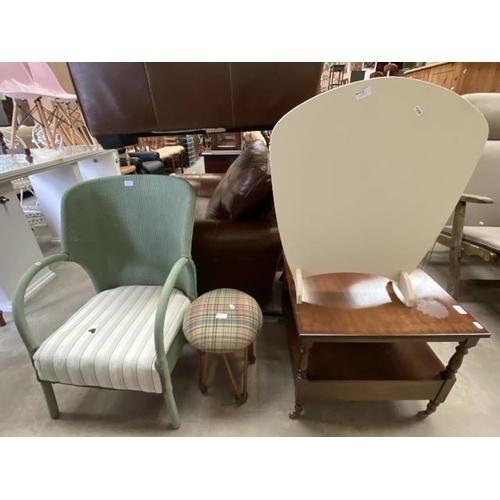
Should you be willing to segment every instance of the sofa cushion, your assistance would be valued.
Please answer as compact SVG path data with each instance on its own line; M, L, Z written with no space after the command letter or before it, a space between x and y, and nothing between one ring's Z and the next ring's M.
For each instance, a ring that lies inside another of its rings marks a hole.
M267 148L260 140L250 144L231 165L215 190L208 205L206 215L206 219L228 219L232 220L248 218L252 213L260 211L262 203L268 203L271 192L271 180Z

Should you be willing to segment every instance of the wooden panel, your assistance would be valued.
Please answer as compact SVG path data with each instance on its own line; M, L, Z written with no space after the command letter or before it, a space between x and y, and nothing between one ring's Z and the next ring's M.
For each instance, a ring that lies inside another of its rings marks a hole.
M305 381L297 380L298 385L303 384L302 399L304 402L314 400L370 401L411 400L415 400L434 399L443 385L443 381L436 380L388 381Z
M424 342L412 343L354 343L314 343L309 355L308 377L311 380L442 380L441 373L444 369L443 364L428 345ZM300 355L300 344L298 334L293 332L293 327L288 329L288 333L294 368L298 370L298 362Z
M370 273L398 280L402 270L411 273L432 245L470 178L485 144L488 128L485 118L473 105L438 86L403 78L378 78L342 86L321 94L298 106L282 118L273 130L271 153L273 194L282 244L287 259L293 271L301 268L303 275L337 272L355 272ZM308 148L291 147L298 137ZM316 165L314 177L304 165ZM353 155L353 148L364 153Z
M463 63L452 63L454 64L454 68L451 85L450 90L452 90L458 93L458 94L462 94L461 87L462 89L463 81Z
M405 72L405 76L414 79L418 79L439 85L454 91L461 95L463 94L481 92L500 92L500 62L447 62L426 66Z
M436 71L431 82L432 83L439 85L448 89L450 89L452 85L453 73L453 67L450 67L445 70L447 71L442 71L438 72Z
M294 300L291 305L296 321L297 329L303 338L320 339L324 337L326 342L339 341L349 342L357 338L362 339L392 340L401 339L442 340L473 337L480 338L489 336L487 330L477 328L474 324L475 319L470 314L460 314L454 308L456 301L449 295L423 271L419 269L414 272L416 304L410 308L401 303L388 279L377 276L363 274L347 273L328 274L313 276L304 280L304 303L296 304ZM285 270L286 280L291 296L295 297L294 281L289 269L286 265Z
M464 75L464 81L461 90L461 94L480 92L496 92L500 91L500 75L499 71L500 63L463 63L464 69L466 71Z
M240 151L232 151L228 155L229 151L220 152L221 151L204 152L200 155L204 158L205 173L225 173L229 168L234 161L239 157Z

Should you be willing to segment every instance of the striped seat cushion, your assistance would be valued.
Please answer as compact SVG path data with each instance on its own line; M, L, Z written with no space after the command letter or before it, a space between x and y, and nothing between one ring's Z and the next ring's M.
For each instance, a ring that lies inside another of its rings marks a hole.
M156 359L153 334L155 311L163 287L157 286L124 286L102 292L96 295L80 309L62 326L43 342L33 356L34 364L39 380L75 385L90 386L157 393L162 393L160 377L155 368ZM189 307L190 301L181 291L174 289L171 295L166 315L164 334L166 352L180 329L185 310Z
M249 295L237 290L224 288L211 291L202 295L193 302L184 316L183 327L184 334L192 346L200 350L220 353L234 351L245 347L253 343L262 326L263 318L262 312L257 302Z

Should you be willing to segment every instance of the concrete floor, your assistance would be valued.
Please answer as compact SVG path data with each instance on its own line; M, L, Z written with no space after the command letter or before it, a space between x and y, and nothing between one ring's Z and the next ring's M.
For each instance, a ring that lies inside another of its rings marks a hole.
M287 417L293 407L294 393L284 320L267 316L256 347L257 363L249 368L249 400L241 407L235 407L232 390L223 366L214 363L211 368L211 382L207 396L200 395L197 385L197 356L188 344L174 371L173 382L182 423L180 430L172 431L162 396L57 385L55 389L61 411L60 419L54 421L49 418L42 393L25 349L16 331L10 314L5 314L8 324L0 332L0 436L432 436L500 436L500 353L499 346L500 290L478 287L463 290L461 305L493 333L491 339L482 340L467 355L459 372L457 381L448 398L432 416L420 422L414 415L426 405L425 401L377 402L333 402L308 404L301 419L294 422ZM83 271L74 264L59 263L52 266L58 277L28 302L26 310L36 338L41 340L65 320L94 293ZM447 268L447 250L440 246L434 253L426 270L441 284L445 284ZM470 259L465 274L486 277L500 272L494 266L476 264ZM433 344L442 360L446 361L455 349L452 345ZM57 247L42 245L45 254L55 252ZM241 361L234 357L235 366Z

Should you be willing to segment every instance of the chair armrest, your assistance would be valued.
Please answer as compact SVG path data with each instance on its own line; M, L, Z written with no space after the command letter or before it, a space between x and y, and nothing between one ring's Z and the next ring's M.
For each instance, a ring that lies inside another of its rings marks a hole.
M31 356L38 346L33 338L31 330L26 320L24 308L24 300L26 291L30 283L36 274L40 272L44 268L58 261L68 261L70 256L66 253L57 253L43 259L42 261L36 263L32 266L23 274L16 287L13 298L13 316L15 324L28 351Z
M154 326L154 338L156 357L156 367L159 373L162 374L164 369L170 371L167 362L164 341L164 325L166 312L169 300L173 289L182 270L190 261L187 257L181 257L173 266L165 282L157 305Z
M172 174L171 176L177 177L185 180L191 184L195 190L197 197L211 198L213 193L218 185L225 174L221 173L215 173L213 174Z
M491 198L483 196L477 195L468 194L464 193L460 198L460 202L470 203L487 204L493 204L494 202L495 201Z
M158 153L153 151L150 151L146 152L137 152L129 153L130 158L138 158L142 160L143 162L146 161L159 161L160 157Z

